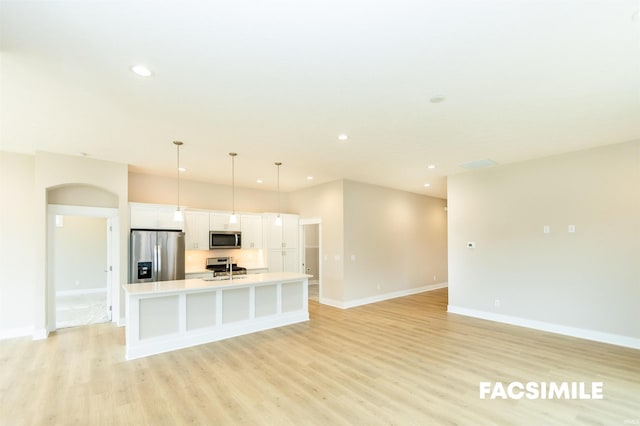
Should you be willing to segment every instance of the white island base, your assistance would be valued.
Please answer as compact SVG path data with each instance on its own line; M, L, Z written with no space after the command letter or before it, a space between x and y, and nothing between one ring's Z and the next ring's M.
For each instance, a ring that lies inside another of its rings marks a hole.
M236 277L231 281L206 281L202 279L195 279L123 285L126 295L126 359L130 360L161 353L309 320L308 305L308 275L295 273L265 273Z

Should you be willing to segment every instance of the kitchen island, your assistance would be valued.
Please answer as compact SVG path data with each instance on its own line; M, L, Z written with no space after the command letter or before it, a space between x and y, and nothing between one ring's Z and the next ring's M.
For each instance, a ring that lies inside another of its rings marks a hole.
M217 280L195 279L129 284L124 284L126 308L126 360L134 359L170 351L309 320L308 307L308 275L296 273L263 273L238 276L234 276L232 280Z

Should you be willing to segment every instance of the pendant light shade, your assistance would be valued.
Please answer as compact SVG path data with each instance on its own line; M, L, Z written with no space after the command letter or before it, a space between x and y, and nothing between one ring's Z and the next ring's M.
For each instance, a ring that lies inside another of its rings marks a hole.
M176 170L178 183L177 204L176 210L174 213L174 221L179 222L183 222L183 213L180 207L180 185L181 187L180 178L180 148L184 143L180 141L174 141L173 144L176 145L177 151L177 163Z
M282 219L280 213L281 208L280 201L280 166L283 164L280 162L275 162L274 164L276 165L277 169L277 184L278 208L278 212L275 221L275 225L278 226L282 226Z
M235 158L238 154L234 152L230 152L228 156L231 156L232 162L232 213L229 218L229 223L232 224L236 224L237 222L237 216L235 212Z

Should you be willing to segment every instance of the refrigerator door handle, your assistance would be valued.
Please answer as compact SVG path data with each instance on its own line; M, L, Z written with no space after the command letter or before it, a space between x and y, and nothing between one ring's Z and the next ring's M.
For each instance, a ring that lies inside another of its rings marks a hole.
M161 249L162 249L160 245L156 245L155 248L156 254L155 252L156 264L156 273L156 280L158 280L159 279L160 271L162 271Z

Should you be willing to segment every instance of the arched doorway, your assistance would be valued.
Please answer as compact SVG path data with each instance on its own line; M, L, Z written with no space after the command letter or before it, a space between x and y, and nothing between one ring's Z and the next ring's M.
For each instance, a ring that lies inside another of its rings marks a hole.
M118 196L98 187L82 184L69 184L47 189L48 232L47 257L47 327L49 332L59 328L84 325L117 319L119 315L119 290L118 286L119 266L119 246Z

